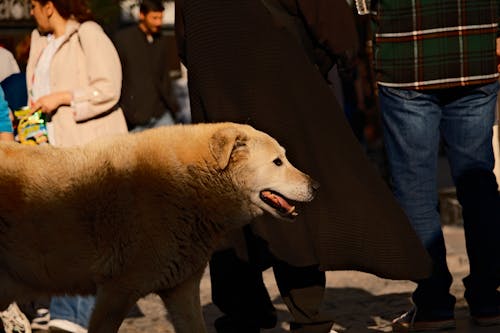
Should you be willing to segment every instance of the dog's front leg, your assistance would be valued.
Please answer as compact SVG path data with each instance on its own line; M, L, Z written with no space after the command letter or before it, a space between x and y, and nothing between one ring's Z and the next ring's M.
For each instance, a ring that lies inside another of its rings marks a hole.
M162 299L172 320L173 325L176 333L207 333L200 302L200 281L205 267L195 274L190 278L174 288L157 292Z
M89 326L88 333L114 333L118 332L120 326L131 308L138 299L132 295L125 292L125 288L119 288L119 286L115 285L111 287L99 287L97 293L95 306L91 317Z

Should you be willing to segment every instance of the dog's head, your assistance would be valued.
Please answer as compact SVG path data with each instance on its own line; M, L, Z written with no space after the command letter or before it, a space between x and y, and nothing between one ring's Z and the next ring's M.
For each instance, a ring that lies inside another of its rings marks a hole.
M295 218L298 214L295 208L294 202L307 202L313 199L319 184L310 177L297 169L287 160L284 148L279 145L277 141L270 136L247 125L239 125L233 124L217 130L210 140L210 151L220 171L229 173L233 181L246 197L241 200L250 201L254 215L259 215L266 211L276 217L289 220Z

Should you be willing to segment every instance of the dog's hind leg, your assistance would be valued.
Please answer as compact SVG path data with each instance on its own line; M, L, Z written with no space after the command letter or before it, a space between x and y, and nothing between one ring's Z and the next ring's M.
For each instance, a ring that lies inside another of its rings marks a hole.
M138 299L133 295L125 292L125 289L122 289L117 286L109 287L104 287L100 286L97 291L96 302L90 321L88 333L116 333L129 311Z
M173 325L176 333L207 333L200 302L200 282L204 269L203 269L187 280L183 282L174 288L157 292L162 299L172 320Z

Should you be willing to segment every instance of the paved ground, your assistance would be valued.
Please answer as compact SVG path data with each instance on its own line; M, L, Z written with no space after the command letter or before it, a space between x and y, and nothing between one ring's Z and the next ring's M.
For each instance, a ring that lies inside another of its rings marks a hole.
M325 308L333 312L336 323L334 328L341 332L361 333L366 332L391 332L390 320L403 312L410 306L409 297L415 285L408 281L396 281L381 279L369 274L351 271L327 272L327 294L325 300ZM468 262L465 252L463 229L459 226L445 226L444 230L448 251L448 262L454 278L452 292L458 299L456 311L458 326L456 330L447 332L454 333L487 333L500 332L500 328L477 328L470 323L467 313L467 307L463 299L463 287L460 280L468 273ZM148 332L153 333L160 332L167 333L174 332L168 321L168 317L158 297L154 295L150 295L138 303L145 317L127 319L120 329L120 333ZM264 272L266 284L274 300L275 305L279 312L279 324L275 329L262 331L265 333L277 333L288 332L288 323L289 315L279 296L271 270ZM209 333L216 333L212 325L214 320L220 314L216 307L210 302L210 280L206 273L201 284L201 298Z

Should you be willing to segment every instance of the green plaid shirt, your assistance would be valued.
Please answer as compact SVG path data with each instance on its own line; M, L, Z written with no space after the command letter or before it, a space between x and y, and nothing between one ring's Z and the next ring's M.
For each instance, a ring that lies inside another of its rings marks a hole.
M444 88L493 82L498 78L496 52L496 42L500 4L500 0L379 0L374 7L375 38L374 55L378 83L385 86L413 89L429 89Z

